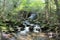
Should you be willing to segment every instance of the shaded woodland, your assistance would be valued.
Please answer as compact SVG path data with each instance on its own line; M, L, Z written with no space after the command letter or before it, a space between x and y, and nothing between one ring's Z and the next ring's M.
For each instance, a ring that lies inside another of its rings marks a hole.
M56 34L56 37L55 38L56 38L56 40L60 40L59 38L60 38L60 0L0 0L0 32L2 34L2 31L8 32L8 31L14 31L15 30L15 26L17 26L23 23L23 21L28 20L32 23L35 24L35 23L38 23L40 26L41 27L41 32L48 33L48 32L53 32L54 34ZM37 16L34 17L30 19L29 17L31 14L33 14L33 13L36 14ZM36 37L37 38L36 40L40 39ZM33 40L35 40L34 38ZM16 34L16 31L15 31ZM0 37L1 40L1 37ZM33 34L33 33L32 34ZM44 35L44 34L43 34ZM1 36L1 35L0 36Z

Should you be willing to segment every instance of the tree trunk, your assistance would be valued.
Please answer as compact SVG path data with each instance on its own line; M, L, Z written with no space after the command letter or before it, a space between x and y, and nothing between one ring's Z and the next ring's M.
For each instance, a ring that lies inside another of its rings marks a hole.
M54 0L56 5L56 13L58 16L59 24L60 22L60 11L59 0Z
M45 5L46 10L45 8L46 12L45 10L46 18L47 22L48 21L49 15L49 9L48 4L49 6L48 2L50 1L46 0L45 0L46 6Z

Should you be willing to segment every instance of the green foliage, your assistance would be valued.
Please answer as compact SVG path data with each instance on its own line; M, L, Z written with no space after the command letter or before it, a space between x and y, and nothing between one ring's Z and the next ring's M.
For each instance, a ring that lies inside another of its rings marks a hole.
M9 20L10 20L14 22L19 24L22 23L24 17L23 16L25 10L26 12L26 16L27 16L29 12L37 13L38 17L35 21L34 19L34 22L39 22L42 28L43 27L47 27L45 26L50 27L55 27L54 24L55 26L58 22L57 16L55 10L56 12L56 6L54 0L48 0L48 6L45 2L45 0L7 0L3 1L5 0L0 0L0 25L6 26L7 25L1 22L4 21ZM49 14L47 15L48 17L46 20L46 14ZM49 8L46 8L46 4L48 7ZM60 5L60 2L58 2L59 3ZM46 11L47 9L47 13ZM26 19L26 18L25 17L25 19ZM47 19L48 19L48 20L47 21ZM2 20L2 21L1 21L1 20Z

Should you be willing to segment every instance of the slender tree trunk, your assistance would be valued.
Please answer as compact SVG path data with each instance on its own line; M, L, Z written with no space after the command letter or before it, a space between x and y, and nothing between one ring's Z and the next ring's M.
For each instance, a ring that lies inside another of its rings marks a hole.
M59 0L54 0L56 5L56 13L58 16L59 24L60 22L60 9Z
M49 6L48 8L49 4L49 0L45 0L45 5L46 3L45 9L46 21L48 21L49 17Z

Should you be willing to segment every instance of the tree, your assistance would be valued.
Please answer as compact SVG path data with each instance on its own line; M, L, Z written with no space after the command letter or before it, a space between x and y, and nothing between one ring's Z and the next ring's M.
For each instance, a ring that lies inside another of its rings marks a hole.
M56 5L56 13L58 16L59 24L60 22L60 17L59 19L60 13L60 6L59 2L60 0L54 0Z

